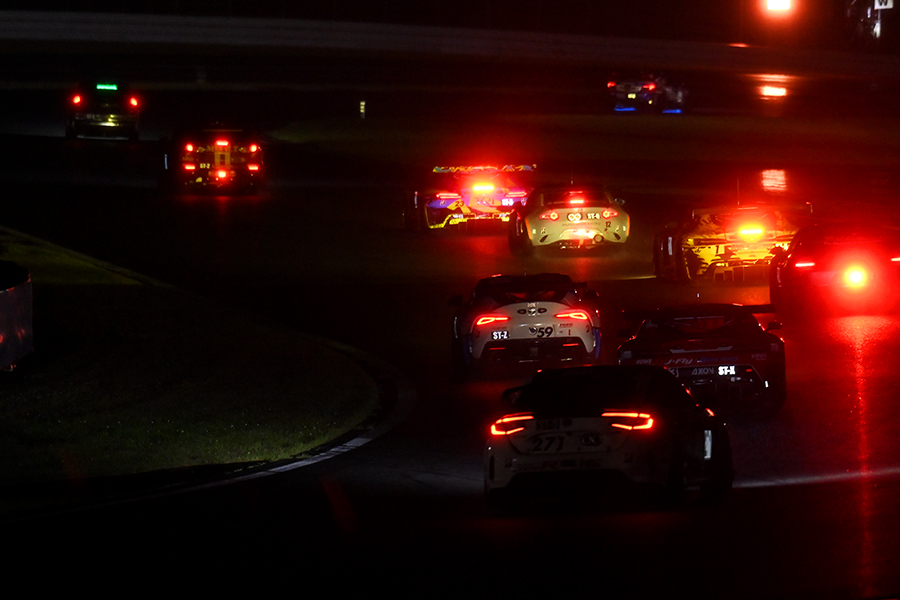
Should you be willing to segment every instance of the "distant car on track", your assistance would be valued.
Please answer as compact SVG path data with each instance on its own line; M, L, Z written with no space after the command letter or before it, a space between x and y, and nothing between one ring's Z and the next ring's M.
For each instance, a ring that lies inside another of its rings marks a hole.
M532 188L527 180L528 175L536 170L536 165L492 165L437 166L432 171L433 178L423 189L415 191L405 209L406 227L411 230L434 230L479 221L507 221L513 208L521 202Z
M611 366L603 365L539 371L527 385L505 391L509 411L492 423L484 455L484 488L489 509L502 513L513 508L520 494L557 495L561 493L606 492L621 484L635 484L662 491L677 500L689 489L696 488L709 495L727 492L732 487L733 475L730 440L724 422L696 401L672 374L657 366Z
M667 81L666 77L659 74L645 73L633 78L610 80L607 85L614 102L614 111L621 113L635 112L648 113L679 114L685 111L688 96L688 89L682 84L673 84Z
M783 404L786 394L786 377L784 341L771 331L781 327L778 322L772 320L764 330L755 315L773 311L771 305L747 306L719 303L700 303L661 308L648 314L632 337L620 345L616 353L620 365L655 365L669 370L698 398L714 408L743 413L771 414Z
M126 138L130 140L137 140L139 136L139 121L141 102L138 95L119 83L101 82L90 85L80 85L69 94L67 123L65 133L66 138L71 139L82 137L111 138Z
M176 190L246 191L261 187L265 180L264 155L260 136L254 132L237 127L220 123L212 123L205 126L180 130L165 146L163 157L163 182Z
M654 271L657 277L674 281L703 280L722 282L766 281L769 266L776 248L787 248L798 229L811 220L812 206L805 203L763 203L741 204L736 203L693 210L689 219L671 225L655 236L653 249Z
M515 207L509 218L508 240L511 251L518 256L530 255L536 248L587 249L616 246L626 243L630 233L630 217L623 207L624 201L613 197L605 188L593 186L560 186L534 189L521 204Z
M464 371L482 368L488 365L529 363L537 365L593 362L599 358L601 341L598 295L584 283L574 283L568 275L554 273L529 275L498 275L479 280L467 301L458 296L451 302L459 308L453 322L453 355L456 366Z
M779 312L796 314L823 311L836 312L878 312L896 310L900 303L900 230L867 224L862 228L856 221L848 224L817 224L806 227L797 232L788 248L777 252L770 273L770 300Z

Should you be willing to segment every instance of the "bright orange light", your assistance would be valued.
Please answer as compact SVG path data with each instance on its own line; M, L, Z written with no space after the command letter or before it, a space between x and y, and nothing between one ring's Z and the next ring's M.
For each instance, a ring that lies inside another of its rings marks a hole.
M588 320L589 320L589 316L587 312L582 310L570 310L572 311L567 311L556 314L555 317L561 319Z
M497 436L510 435L525 430L523 422L535 419L532 413L515 413L517 414L507 415L497 420L491 427L491 434Z
M498 322L504 322L509 320L509 317L502 315L486 315L478 318L475 324L477 326L485 325Z
M495 190L493 184L475 184L473 187L473 191L480 192L486 192Z
M216 174L218 178L222 179L227 178L228 174L229 173L225 170L218 170Z
M254 172L259 170L259 165L255 164L248 164L248 170L250 171L254 171Z
M856 288L866 286L869 280L867 271L861 267L854 266L846 270L844 274L844 281L847 286Z
M629 430L646 430L652 428L654 421L650 414L644 413L625 411L606 411L600 415L603 417L614 419L610 424L613 427Z
M816 263L812 261L804 261L800 262L797 262L795 265L796 268L809 268L814 267Z
M764 230L761 226L757 225L749 225L740 229L738 232L739 237L740 237L746 241L754 241L760 238L764 232Z
M778 12L789 11L791 8L791 4L790 0L767 0L767 10L772 11Z
M770 98L785 97L787 94L787 90L785 87L765 85L760 87L760 95L764 98Z

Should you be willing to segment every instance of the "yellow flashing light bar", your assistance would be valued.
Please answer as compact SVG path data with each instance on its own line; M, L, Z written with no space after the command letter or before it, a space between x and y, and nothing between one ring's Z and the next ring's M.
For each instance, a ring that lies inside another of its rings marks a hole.
M502 166L480 165L456 166L436 166L433 170L434 173L461 173L486 172L523 172L534 171L537 167L535 163L530 165L506 165Z

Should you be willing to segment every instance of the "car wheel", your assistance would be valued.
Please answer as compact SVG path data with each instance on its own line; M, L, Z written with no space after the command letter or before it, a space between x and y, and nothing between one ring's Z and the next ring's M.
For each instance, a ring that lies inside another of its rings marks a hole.
M508 239L510 250L515 256L526 257L533 254L534 248L527 234L526 227L526 223L519 212L515 211L510 219L510 227L508 235Z
M704 499L713 500L721 498L732 489L734 476L730 437L727 430L722 430L718 436L713 448L713 462L709 480L701 486L701 494Z
M462 378L468 377L472 372L474 368L474 360L471 353L470 336L464 335L453 340L451 352L452 354L452 362L455 375Z

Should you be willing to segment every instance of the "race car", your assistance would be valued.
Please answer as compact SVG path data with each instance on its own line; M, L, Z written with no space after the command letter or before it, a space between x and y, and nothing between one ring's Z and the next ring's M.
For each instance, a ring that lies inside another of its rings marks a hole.
M587 249L625 244L630 234L630 217L623 207L624 200L616 199L604 188L586 186L540 187L532 191L522 203L515 207L509 218L508 240L510 249L515 255L524 256L532 254L536 248Z
M465 373L490 365L527 363L534 364L585 363L599 359L601 339L598 294L584 283L574 283L568 275L554 273L528 275L497 275L479 280L467 301L457 296L450 302L459 308L453 320L453 359L458 370Z
M788 249L777 252L770 273L770 300L780 313L802 313L810 314L820 311L834 311L845 313L896 311L900 302L897 294L900 287L900 230L868 225L862 229L843 224L814 224L798 231Z
M743 414L770 414L782 405L786 394L785 353L783 340L771 331L780 328L778 321L771 321L764 330L755 315L773 311L771 305L745 306L735 304L699 303L657 309L644 319L635 334L617 349L619 365L657 365L670 371L696 396L712 407Z
M130 140L137 140L139 136L139 119L141 104L138 96L119 83L102 82L91 85L81 85L69 95L68 113L65 137L71 139L82 137L126 138Z
M688 96L688 92L683 84L674 84L668 83L665 77L659 74L645 73L635 78L608 81L607 85L614 102L614 111L619 113L636 112L651 112L667 114L679 114L684 111Z
M607 493L636 484L664 494L668 500L680 501L688 490L695 489L708 496L723 494L732 488L733 472L730 439L725 423L710 410L699 404L672 374L660 367L601 365L539 371L527 385L505 391L504 399L511 405L508 412L492 422L484 454L484 489L489 510L497 513L510 512L522 495L557 497L561 494Z
M526 185L527 175L535 171L536 164L495 166L485 165L455 166L437 166L432 171L433 177L426 190L414 192L405 212L406 227L412 230L430 230L461 225L475 221L507 221L513 208L521 202L532 188Z
M669 227L655 236L653 248L654 270L656 277L676 281L704 279L717 282L765 281L774 250L778 248L787 248L798 229L811 220L812 205L804 203L757 203L753 204L732 204L694 210L689 220Z
M249 190L261 186L264 181L265 172L263 158L263 151L259 135L241 128L218 123L212 123L203 127L180 130L166 146L163 158L163 182L176 189L227 191L232 190Z

